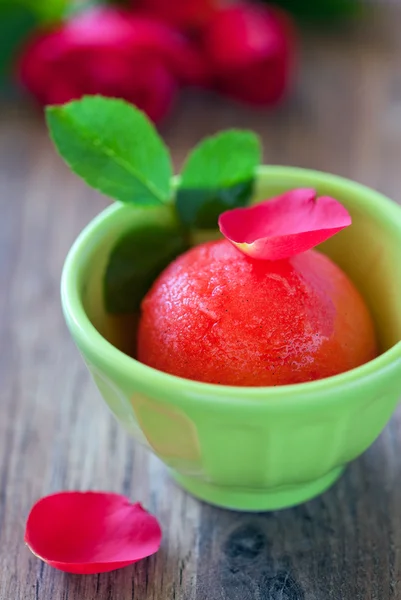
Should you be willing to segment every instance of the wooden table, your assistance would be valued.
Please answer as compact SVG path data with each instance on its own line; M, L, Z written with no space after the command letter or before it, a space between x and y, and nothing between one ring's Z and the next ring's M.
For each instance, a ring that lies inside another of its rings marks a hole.
M363 457L351 465L339 483L323 496L298 508L272 514L250 515L227 512L201 504L175 487L159 462L127 437L107 412L67 332L60 309L59 282L63 260L77 233L109 203L72 176L53 152L41 118L22 106L2 106L0 118L0 342L0 600L150 600L156 599L199 600L401 600L401 411L397 413L381 437ZM372 186L401 201L401 9L394 8L381 12L356 28L304 35L302 73L291 100L275 112L258 112L206 95L186 95L163 132L179 166L190 146L204 135L229 126L253 127L264 136L266 162L296 165L332 171ZM24 520L35 499L58 489L89 489L116 490L142 502L159 517L165 533L160 554L131 568L100 576L67 576L40 563L23 545Z

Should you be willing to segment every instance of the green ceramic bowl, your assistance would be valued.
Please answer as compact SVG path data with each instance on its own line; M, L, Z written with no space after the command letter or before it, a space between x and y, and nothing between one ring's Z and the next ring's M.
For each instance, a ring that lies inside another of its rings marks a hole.
M378 436L392 415L401 392L401 209L394 203L374 191L352 182L327 174L285 167L262 167L259 174L254 201L276 195L294 187L315 187L319 193L334 196L348 208L353 218L353 225L320 247L348 273L364 295L374 316L381 348L380 356L366 365L337 376L316 382L271 388L240 388L207 384L181 379L150 368L129 357L113 345L112 328L102 305L101 283L108 255L115 241L122 233L149 218L162 218L162 214L115 205L101 213L80 235L71 250L65 264L62 280L62 303L68 327L102 395L119 422L163 461L179 484L198 498L223 507L244 510L271 510L301 503L323 492L339 477L346 465L366 450Z

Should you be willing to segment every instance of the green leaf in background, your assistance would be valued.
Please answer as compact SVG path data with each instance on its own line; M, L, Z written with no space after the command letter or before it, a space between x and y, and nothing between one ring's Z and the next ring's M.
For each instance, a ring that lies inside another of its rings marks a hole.
M57 22L61 20L69 0L0 0L0 79L4 79L9 76L12 72L14 64L19 48L34 29L44 24Z
M255 175L255 170L261 160L261 149L258 136L250 131L229 130L206 139L197 146L189 156L183 170L177 194L177 212L182 222L187 226L205 229L216 227L219 215L226 210L246 205L251 198Z
M153 125L141 111L124 101L96 96L90 96L61 106L47 107L46 114L51 136L60 154L72 171L84 179L89 185L107 195L122 202L145 206L159 205L171 200L171 189L172 167L169 152Z
M110 3L108 0L67 0L67 5L64 14L66 19L74 17L80 13L90 9L97 6L101 6Z
M18 3L14 1L0 4L0 79L4 79L12 72L17 50L32 30L39 22L36 12L30 7Z
M53 23L62 20L66 10L71 0L17 0L23 3L35 10L41 22L46 23Z
M127 233L117 242L110 255L104 280L104 295L106 311L112 314L133 314L138 312L142 300L159 274L180 254L189 249L184 236L177 225L153 222L139 222L137 227Z
M361 4L360 0L276 0L276 4L292 13L301 20L308 21L322 21L337 20L353 16L359 12L361 8Z

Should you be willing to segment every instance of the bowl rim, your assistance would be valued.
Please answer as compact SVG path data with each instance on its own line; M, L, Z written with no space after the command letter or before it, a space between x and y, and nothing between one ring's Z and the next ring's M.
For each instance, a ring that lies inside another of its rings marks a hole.
M61 286L61 298L64 315L73 336L79 347L92 356L96 356L101 365L107 365L124 378L135 380L148 380L147 387L158 388L162 387L170 392L185 392L186 401L205 402L239 404L249 406L254 403L259 406L261 399L281 402L300 395L314 403L321 392L364 382L379 374L384 374L398 362L401 368L401 341L374 359L363 365L340 374L316 381L271 387L252 387L228 386L195 381L168 374L148 366L127 355L114 346L101 335L92 323L86 313L78 289L80 267L77 266L87 247L99 233L103 231L110 217L116 212L126 208L122 203L114 203L89 222L76 239L67 255L62 271ZM295 167L262 165L258 170L258 178L272 178L297 181L296 186L314 187L322 184L334 186L338 193L353 194L358 197L365 207L380 212L389 225L399 228L401 240L401 207L382 194L366 186L345 178L320 171Z

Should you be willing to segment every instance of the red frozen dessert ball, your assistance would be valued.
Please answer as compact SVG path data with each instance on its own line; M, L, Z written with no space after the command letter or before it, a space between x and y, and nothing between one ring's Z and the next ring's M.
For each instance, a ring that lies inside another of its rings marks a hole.
M336 375L363 364L376 356L376 346L373 322L363 299L353 284L341 269L322 253L311 250L284 260L272 261L249 258L225 239L196 246L178 258L161 274L143 301L138 341L138 359L147 365L174 375L203 382L239 386L269 386L300 383Z

